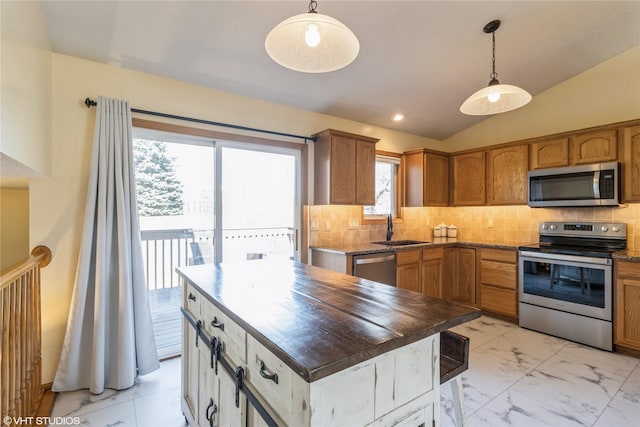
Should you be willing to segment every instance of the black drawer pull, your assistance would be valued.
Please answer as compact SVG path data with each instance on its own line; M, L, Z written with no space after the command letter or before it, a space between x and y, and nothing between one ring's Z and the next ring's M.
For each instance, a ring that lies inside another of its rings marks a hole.
M207 420L209 421L209 426L213 427L214 423L214 415L217 413L218 409L217 405L214 403L213 399L210 399L210 403L206 409L205 415ZM208 412L212 409L211 413Z
M260 374L263 378L274 381L277 385L278 383L278 377L277 373L268 374L266 370L266 366L264 362L264 361L261 360L260 365Z
M224 331L224 323L220 323L217 318L217 317L214 316L214 318L211 323L211 326L217 328L218 328L223 331Z
M189 293L188 298L189 300L196 301L196 298L194 294L193 293Z

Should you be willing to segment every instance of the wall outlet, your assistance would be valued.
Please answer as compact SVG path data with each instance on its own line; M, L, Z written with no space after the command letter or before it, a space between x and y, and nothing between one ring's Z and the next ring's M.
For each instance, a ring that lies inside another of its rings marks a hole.
M326 231L330 231L331 229L331 225L330 221L325 221L324 224L324 230Z
M488 217L490 218L487 218L487 228L493 228L494 226L494 221L492 217Z
M311 231L318 231L319 229L319 227L318 222L314 221L312 221L311 224Z
M359 224L358 220L349 220L349 224L348 228L351 230L356 229L358 229L359 225Z

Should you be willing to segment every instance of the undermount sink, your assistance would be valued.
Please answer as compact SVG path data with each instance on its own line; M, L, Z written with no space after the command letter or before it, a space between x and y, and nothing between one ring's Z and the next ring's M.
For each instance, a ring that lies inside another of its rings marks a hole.
M371 243L378 244L388 246L403 246L430 243L426 241L408 240L394 240L396 241L390 240L392 241L381 241L373 242Z

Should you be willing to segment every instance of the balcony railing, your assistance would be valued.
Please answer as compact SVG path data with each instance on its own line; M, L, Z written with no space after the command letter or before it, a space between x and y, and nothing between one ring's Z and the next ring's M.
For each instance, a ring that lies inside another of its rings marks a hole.
M214 230L177 229L147 230L141 231L141 236L148 290L171 288L180 286L180 281L175 271L176 267L195 264L210 263L214 261ZM228 229L222 232L224 257L225 261L235 261L257 259L268 257L282 257L293 259L294 255L295 236L293 228L287 227Z
M214 230L169 229L167 230L145 230L141 232L144 265L147 281L148 295L159 357L165 357L174 355L180 352L181 324L180 306L182 298L180 289L181 283L175 271L176 267L188 265L210 263L214 261ZM284 257L293 259L294 252L295 236L292 228L263 228L224 230L222 234L224 252L226 261L246 260L276 257Z

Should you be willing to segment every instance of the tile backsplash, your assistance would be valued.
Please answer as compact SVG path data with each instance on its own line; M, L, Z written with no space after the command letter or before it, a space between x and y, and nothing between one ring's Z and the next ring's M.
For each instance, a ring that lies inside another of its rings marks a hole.
M517 242L525 243L538 241L538 223L545 221L576 221L619 222L627 224L627 245L629 249L640 249L640 204L628 204L617 208L531 208L527 206L432 207L402 208L402 219L394 221L394 239L406 239L431 240L434 226L442 223L457 225L459 241L508 243ZM363 243L385 239L386 223L362 224L362 208L358 206L346 206L325 205L321 206L309 206L309 224L310 235L309 242L311 246L342 246Z

